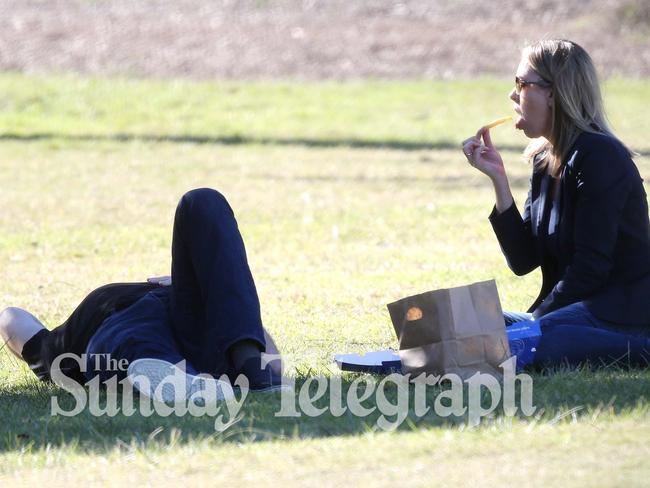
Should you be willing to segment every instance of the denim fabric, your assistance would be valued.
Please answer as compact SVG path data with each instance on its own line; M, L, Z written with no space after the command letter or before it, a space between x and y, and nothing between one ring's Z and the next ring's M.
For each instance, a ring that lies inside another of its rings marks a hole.
M538 318L542 334L535 357L535 364L541 366L566 364L576 366L587 361L596 366L609 365L644 367L650 366L650 326L633 326L609 322L598 319L589 311L583 302L577 302ZM523 320L532 320L532 314L512 312L504 312L506 327Z
M126 359L126 365L137 359L144 358L162 359L175 364L183 360L171 333L169 310L170 289L162 289L150 292L129 307L108 317L90 340L86 350L87 358L86 378L90 379L96 375L100 375L100 381L104 381L116 374L119 381L126 376L126 371L115 367L115 362ZM188 362L185 370L191 374L197 374L197 370Z
M225 197L215 190L205 188L190 191L181 198L176 211L173 233L172 252L172 292L170 306L172 333L178 344L181 354L188 359L202 372L218 375L232 371L227 351L234 343L244 340L255 341L264 352L265 342L259 300L253 278L248 264L243 240L232 210Z
M107 354L116 359L158 358L175 363L183 359L187 360L187 371L192 374L200 372L217 376L232 371L227 350L235 343L244 340L255 341L264 351L265 343L258 296L247 261L244 244L231 208L224 197L214 189L197 189L184 194L177 208L174 223L172 247L172 286L154 290L127 308L108 317L91 339L86 352L95 355ZM105 366L87 373L87 377L103 371Z

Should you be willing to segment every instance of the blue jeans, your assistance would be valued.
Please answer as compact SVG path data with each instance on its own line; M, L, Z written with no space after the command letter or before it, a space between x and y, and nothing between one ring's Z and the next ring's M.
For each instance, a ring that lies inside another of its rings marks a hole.
M539 366L567 364L571 366L576 366L587 361L596 366L612 365L642 367L650 367L650 326L632 326L613 323L598 319L589 311L583 302L577 302L550 313L538 319L542 333L533 364ZM506 326L525 320L532 320L532 313L504 312Z
M252 275L249 268L243 241L231 208L225 198L214 189L197 189L186 193L181 199L175 213L172 246L172 286L154 290L127 308L108 317L90 340L86 352L93 367L97 356L98 368L91 368L85 376L90 377L99 374L103 381L114 374L102 361L108 353L113 360L125 359L129 362L142 358L153 358L166 360L174 364L185 359L187 373L205 372L215 376L232 372L228 351L233 344L243 340L254 341L264 352L265 344L259 301Z
M175 365L184 359L173 337L169 316L170 288L161 288L150 292L130 306L109 316L91 338L86 349L87 359L86 379L90 380L96 375L100 375L100 381L105 381L114 375L120 380L125 377L128 364L137 359L146 358L163 359ZM186 371L191 374L198 373L191 362L186 361ZM115 363L126 359L126 368Z
M232 210L225 197L215 190L203 188L188 192L180 200L175 215L172 246L172 291L170 309L172 333L179 346L180 353L190 360L199 371L217 375L231 371L228 349L237 342L247 340L257 343L262 351L266 349L259 299L247 259L244 243Z

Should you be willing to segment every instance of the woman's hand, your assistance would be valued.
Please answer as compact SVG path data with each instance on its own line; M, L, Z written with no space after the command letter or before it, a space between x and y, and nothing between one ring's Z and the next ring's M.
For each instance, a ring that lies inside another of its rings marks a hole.
M505 177L505 170L501 156L493 146L488 128L482 127L475 136L469 138L463 141L463 151L465 156L471 165L495 181ZM481 143L481 136L483 140Z
M147 282L152 284L156 284L160 286L171 286L172 282L172 280L171 276L160 276L158 277L151 277L147 279Z

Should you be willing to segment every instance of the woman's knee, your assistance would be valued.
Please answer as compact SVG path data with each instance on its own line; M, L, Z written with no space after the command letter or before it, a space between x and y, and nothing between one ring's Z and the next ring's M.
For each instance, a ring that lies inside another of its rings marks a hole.
M583 302L577 302L546 314L538 319L542 330L560 326L569 326L592 327L596 325L597 320L589 311Z

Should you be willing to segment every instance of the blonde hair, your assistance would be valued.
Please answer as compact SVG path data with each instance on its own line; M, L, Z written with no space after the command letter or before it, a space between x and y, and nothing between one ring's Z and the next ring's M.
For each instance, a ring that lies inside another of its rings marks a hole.
M541 138L530 143L524 153L526 158L533 163L537 172L548 168L553 176L557 177L561 174L562 164L580 132L603 133L617 139L609 125L604 109L597 73L590 56L581 46L569 40L541 40L523 49L522 57L541 78L550 84L553 96L552 109L551 133L549 139ZM626 148L631 157L632 152Z

